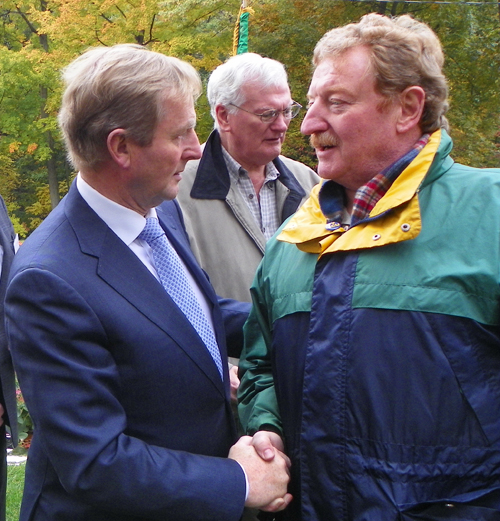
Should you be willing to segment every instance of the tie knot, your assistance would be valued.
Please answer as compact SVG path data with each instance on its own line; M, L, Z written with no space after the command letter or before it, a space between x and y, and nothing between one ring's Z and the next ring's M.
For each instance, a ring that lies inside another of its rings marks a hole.
M142 232L137 236L141 239L144 240L149 244L165 234L165 233L160 224L157 218L150 217L146 219L146 223L144 228Z

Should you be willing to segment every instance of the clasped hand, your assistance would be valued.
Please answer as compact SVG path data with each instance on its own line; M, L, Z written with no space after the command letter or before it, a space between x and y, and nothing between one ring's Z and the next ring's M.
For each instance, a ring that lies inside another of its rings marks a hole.
M245 506L271 512L276 512L284 509L292 500L291 494L287 493L287 486L290 479L289 468L291 464L290 459L283 453L284 447L281 438L276 433L265 431L259 431L253 437L243 436L230 450L229 457L239 462L245 470L249 485L248 497Z

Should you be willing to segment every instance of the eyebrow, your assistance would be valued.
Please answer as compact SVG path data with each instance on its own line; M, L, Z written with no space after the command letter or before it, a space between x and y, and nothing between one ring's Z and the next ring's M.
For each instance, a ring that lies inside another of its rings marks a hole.
M197 120L196 118L192 118L186 122L186 124L181 127L180 126L180 130L188 130L196 128Z
M350 91L344 87L340 86L336 86L334 85L323 90L323 92L320 96L316 94L316 96L313 96L309 91L306 96L309 100L315 97L323 97L327 98L333 95L337 95L352 96L352 95L351 91Z
M268 106L270 107L259 108L255 110L260 110L264 112L266 111L277 110L284 110L284 109L280 109L275 106ZM290 101L290 102L285 105L285 109L291 106L293 104L293 100Z

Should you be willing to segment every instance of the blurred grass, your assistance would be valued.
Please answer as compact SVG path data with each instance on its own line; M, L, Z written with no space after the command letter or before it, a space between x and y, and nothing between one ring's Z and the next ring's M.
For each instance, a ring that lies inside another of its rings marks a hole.
M7 471L7 487L6 510L6 521L19 521L19 516L20 508L24 485L24 480L25 464L18 465L9 465Z

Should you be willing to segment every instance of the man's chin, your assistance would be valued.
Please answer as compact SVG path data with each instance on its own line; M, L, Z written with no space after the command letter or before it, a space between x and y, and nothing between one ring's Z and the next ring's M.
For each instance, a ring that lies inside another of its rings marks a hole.
M335 180L338 176L337 172L332 168L332 166L327 163L323 163L319 160L317 169L317 173L322 179L329 180Z
M267 143L266 151L265 155L268 159L268 161L264 164L266 164L272 161L281 154L281 142L279 142L275 143L271 141Z

